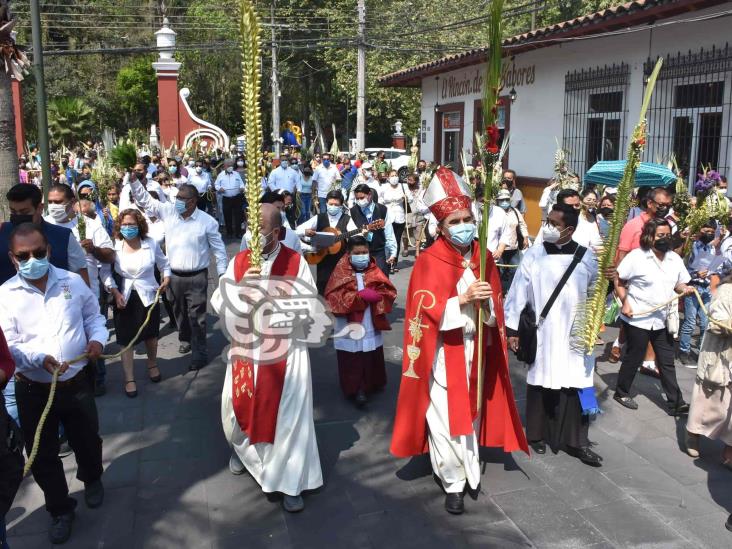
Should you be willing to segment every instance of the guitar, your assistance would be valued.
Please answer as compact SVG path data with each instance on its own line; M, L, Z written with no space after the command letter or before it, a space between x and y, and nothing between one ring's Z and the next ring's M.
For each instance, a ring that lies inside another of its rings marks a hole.
M338 254L342 249L344 240L363 233L384 228L384 220L376 220L360 228L342 234L336 227L326 227L320 232L328 232L336 235L335 241L329 247L318 250L314 252L308 252L304 254L305 261L311 265L317 265L329 255Z

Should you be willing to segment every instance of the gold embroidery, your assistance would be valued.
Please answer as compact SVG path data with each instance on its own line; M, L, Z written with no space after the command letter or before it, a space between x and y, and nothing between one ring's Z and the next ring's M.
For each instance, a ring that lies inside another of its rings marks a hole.
M407 347L407 355L409 359L409 366L402 376L418 379L420 377L415 373L414 364L421 354L421 350L419 347L419 343L423 336L423 329L427 329L428 325L422 323L422 310L430 310L436 305L436 299L435 295L427 290L418 290L413 295L413 300L419 296L419 301L415 315L412 319L409 319L409 331L411 338L411 342ZM431 297L432 302L428 305L424 305L425 296Z

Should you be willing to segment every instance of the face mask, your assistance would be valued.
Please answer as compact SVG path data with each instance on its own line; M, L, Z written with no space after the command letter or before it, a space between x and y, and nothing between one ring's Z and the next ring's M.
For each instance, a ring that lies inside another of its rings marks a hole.
M124 239L128 240L133 239L139 235L139 228L136 226L124 226L120 228L120 233Z
M176 199L175 203L175 207L178 214L183 214L186 210L187 209L186 202L182 200L178 199Z
M291 168L296 171L299 171L299 164L295 163L293 163L292 165L291 163Z
M388 181L392 186L396 186L397 185L399 181L397 176L391 176L393 177L389 177Z
M500 201L499 203L498 201L498 206L503 209L506 210L510 207L510 202L508 201Z
M47 274L49 266L49 262L48 257L39 259L31 257L27 260L19 262L18 269L19 274L24 278L30 280L38 280Z
M194 161L189 161L188 163L188 167L194 167L195 163Z
M227 174L231 174L233 171L233 167L227 167L225 170Z
M714 240L714 234L708 234L704 233L700 235L699 239L702 243L707 244L708 244Z
M476 225L473 223L461 223L461 224L449 227L449 238L452 243L458 246L464 247L470 245L475 238L476 230Z
M240 160L236 162L238 167L242 167L244 166L244 162Z
M369 254L352 254L350 257L350 261L353 267L357 270L363 270L367 268L369 264L370 260Z
M596 212L596 208L594 207L585 207L586 211L591 215L594 215Z
M281 168L284 170L286 170L288 168L288 164L285 162L284 162L280 164Z
M33 223L33 214L10 214L10 222L13 226L17 226L24 223Z
M551 243L555 243L562 238L562 231L551 225L545 224L542 228L542 237L545 242Z
M610 218L612 215L614 211L612 208L607 207L603 207L598 210L599 213L605 218Z
M175 166L170 166L168 170L170 174L174 174L173 175L177 173L177 167Z
M418 167L417 170L417 172L421 174L422 173L426 170L425 169L424 167Z
M67 209L67 205L63 204L48 204L48 213L55 221L59 223L63 223L67 221L69 216Z
M331 163L330 160L323 160L323 166L327 168L329 167Z
M664 219L668 216L670 208L666 207L657 207L656 213L655 216L657 219Z
M135 172L136 176L138 180L144 182L146 179L146 175L148 175L144 172Z
M663 253L668 252L671 248L671 242L669 238L660 238L654 241L654 248L658 251Z
M201 174L203 170L202 167L198 166L195 170L197 174Z
M328 205L327 207L327 211L328 215L332 217L336 217L342 210L342 206L334 206Z
M272 242L273 240L272 236L274 232L274 230L267 234L268 235L263 235L263 239L262 246L263 248L267 248Z
M365 198L361 199L356 199L356 204L362 209L364 209L368 207L370 203L369 199Z

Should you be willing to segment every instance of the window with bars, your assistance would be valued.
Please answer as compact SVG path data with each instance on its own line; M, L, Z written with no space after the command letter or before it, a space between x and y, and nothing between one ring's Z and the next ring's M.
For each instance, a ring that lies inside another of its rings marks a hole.
M627 110L627 91L630 73L628 64L623 64L599 67L568 72L565 77L565 96L563 134L562 143L568 154L569 167L574 173L583 174L599 160L616 160L621 158L625 143L625 121Z
M728 44L721 48L701 49L695 52L679 53L667 56L658 78L647 116L648 123L646 160L667 162L673 154L688 183L692 185L703 168L710 167L728 175L731 167L732 155L732 50ZM645 81L652 72L655 60L648 59L644 66Z

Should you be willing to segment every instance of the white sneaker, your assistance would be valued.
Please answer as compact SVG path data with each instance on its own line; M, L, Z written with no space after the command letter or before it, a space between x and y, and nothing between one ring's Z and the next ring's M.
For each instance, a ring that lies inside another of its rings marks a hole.
M245 467L241 460L238 456L234 450L230 458L229 465L230 472L234 475L240 475L244 473Z

